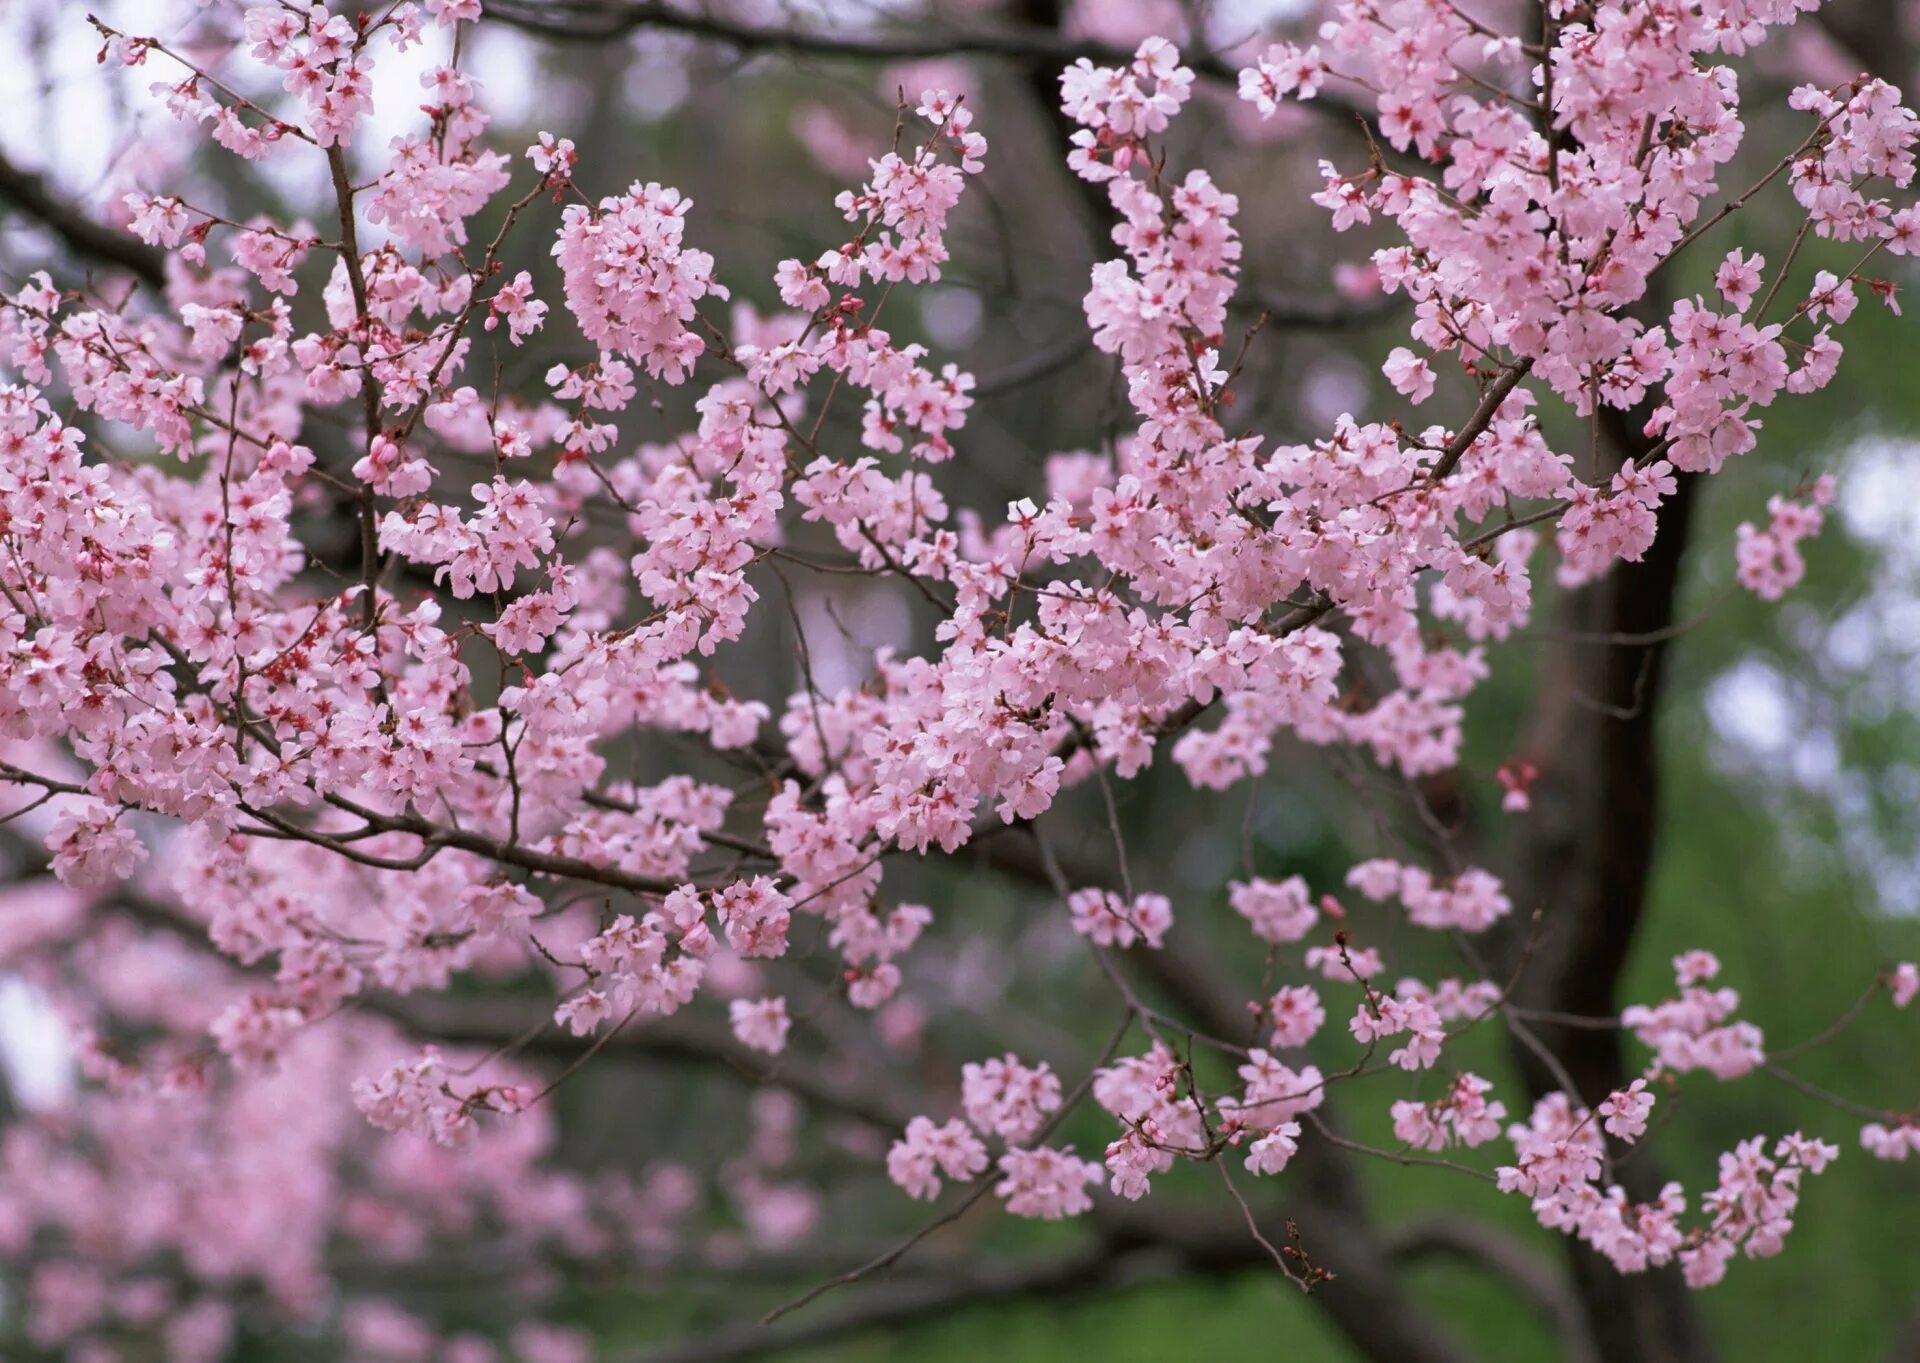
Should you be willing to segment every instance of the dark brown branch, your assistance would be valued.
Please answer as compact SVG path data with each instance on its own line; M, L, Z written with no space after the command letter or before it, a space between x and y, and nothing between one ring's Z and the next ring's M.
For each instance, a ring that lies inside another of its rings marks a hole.
M1374 1363L1461 1363L1469 1357L1449 1329L1432 1316L1399 1272L1386 1241L1364 1207L1351 1159L1324 1141L1304 1138L1292 1163L1274 1183L1274 1191L1286 1198L1284 1211L1256 1205L1271 1241L1296 1239L1316 1268L1332 1275L1310 1295L1358 1355ZM1100 1207L1102 1225L1109 1237L1179 1254L1188 1273L1250 1268L1270 1275L1272 1268L1264 1250L1248 1235L1237 1210L1202 1212L1126 1204Z
M1484 392L1475 410L1461 430L1444 447L1429 476L1432 483L1442 481L1450 474L1479 435L1484 432L1508 396L1533 367L1530 358L1502 371Z
M1121 1255L1110 1244L1046 1259L944 1269L934 1278L877 1284L857 1300L790 1325L770 1328L749 1323L728 1327L631 1357L629 1363L737 1363L808 1346L829 1345L863 1333L899 1327L967 1309L1014 1300L1059 1300L1123 1288L1138 1283L1172 1276L1192 1267L1179 1257L1145 1251Z
M487 7L488 17L549 38L586 42L608 42L642 30L672 32L754 53L766 52L844 60L891 61L977 56L1059 68L1085 58L1098 65L1127 65L1133 57L1131 48L1076 38L1036 25L961 28L933 26L853 32L800 26L751 23L708 11L678 8L658 0L496 0ZM1200 78L1229 85L1237 83L1238 70L1217 56L1197 49L1182 56ZM1348 121L1360 106L1338 95L1324 92L1301 106Z
M0 153L0 201L51 231L69 250L89 259L130 272L155 289L165 286L164 254L129 234L96 221L49 190L43 178L19 166Z
M847 59L890 61L962 56L980 56L1064 66L1084 57L1100 65L1126 65L1133 55L1129 49L1105 43L1075 39L1039 25L955 28L935 26L853 32L789 25L757 24L706 10L684 9L654 0L497 0L486 8L488 17L546 37L603 43L644 29L678 33L748 51ZM1238 79L1236 73L1217 59L1201 56L1186 59L1199 75L1226 81Z
M1535 1250L1485 1223L1438 1215L1400 1227L1387 1238L1390 1251L1397 1260L1412 1262L1436 1258L1462 1258L1491 1271L1520 1295L1553 1326L1560 1341L1562 1363L1599 1363L1600 1356L1587 1327L1582 1306L1566 1278Z
M1566 595L1559 610L1560 640L1546 657L1521 753L1539 768L1531 812L1521 824L1511 886L1516 904L1543 909L1545 930L1512 1000L1522 1014L1546 1019L1513 1032L1515 1064L1535 1097L1571 1084L1576 1101L1594 1104L1629 1078L1619 1031L1558 1025L1551 1016L1606 1017L1619 1015L1618 985L1646 913L1658 833L1659 763L1656 728L1698 479L1684 472L1658 514L1657 538L1640 563L1618 565L1601 581ZM1594 1251L1569 1238L1573 1279L1601 1357L1611 1363L1710 1363L1717 1355L1676 1268L1623 1277ZM1646 418L1603 408L1603 429L1615 464L1640 452L1634 429ZM1656 1197L1661 1179L1652 1160L1636 1159L1619 1171L1627 1195L1637 1202ZM1592 647L1594 636L1653 640L1636 646ZM1501 944L1510 962L1519 946L1515 932Z
M1405 295L1381 293L1358 299L1350 299L1334 294L1311 294L1255 287L1238 305L1265 315L1270 325L1286 329L1342 331L1362 329L1391 315L1407 305Z

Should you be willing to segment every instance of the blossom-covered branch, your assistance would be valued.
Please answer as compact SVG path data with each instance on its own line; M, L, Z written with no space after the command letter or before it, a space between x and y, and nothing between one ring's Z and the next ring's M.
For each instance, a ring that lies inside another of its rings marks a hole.
M28 1329L41 1348L103 1346L125 1323L104 1305L163 1261L187 1264L187 1284L140 1318L179 1357L220 1357L243 1281L295 1320L324 1311L336 1235L420 1254L436 1235L496 1223L516 1256L665 1263L686 1255L697 1192L663 1161L589 1183L550 1163L561 1087L622 1052L734 1071L722 1189L762 1244L802 1239L819 1204L788 1165L805 1104L839 1132L825 1171L940 1204L925 1223L790 1304L863 1284L975 1209L1048 1220L1124 1217L1179 1165L1211 1166L1246 1234L1224 1257L1281 1271L1376 1358L1454 1357L1398 1278L1399 1249L1361 1205L1355 1163L1376 1159L1525 1200L1541 1225L1578 1243L1589 1328L1607 1353L1589 1271L1711 1287L1737 1258L1775 1255L1838 1145L1798 1130L1743 1139L1693 1191L1629 1164L1679 1096L1766 1072L1826 1098L1881 1159L1920 1149L1914 1110L1833 1095L1775 1061L1708 950L1677 956L1672 998L1619 1006L1614 991L1642 909L1652 823L1651 725L1691 496L1757 446L1766 407L1827 385L1876 260L1920 248L1911 111L1871 75L1794 90L1800 141L1745 190L1719 184L1748 133L1731 58L1797 17L1796 4L1549 3L1541 33L1505 33L1445 2L1335 3L1314 46L1277 42L1237 73L1153 37L1127 52L1044 34L822 35L646 5L494 4L492 18L603 35L656 24L743 45L880 57L967 53L1056 62L1068 165L1114 224L1082 300L1090 345L1114 364L1122 413L1102 448L1033 459L1034 484L993 515L962 499L977 381L909 335L899 299L944 279L990 153L994 111L940 84L920 90L834 205L845 227L786 260L716 259L692 201L638 169L624 193L584 195L582 163L627 177L614 152L547 131L509 155L462 60L480 0L401 1L370 12L216 3L194 44L97 25L104 61L148 74L157 101L212 154L297 167L328 189L313 218L234 217L182 187L120 201L149 297L106 301L35 276L0 296L0 788L57 879L13 954L55 1000L89 1084L73 1107L5 1145L0 1230L49 1249L30 1275ZM1599 696L1555 674L1526 760L1501 769L1505 811L1538 821L1515 874L1463 858L1443 825L1351 861L1335 884L1221 864L1215 914L1130 856L1117 791L1156 768L1206 793L1257 787L1291 744L1412 791L1461 765L1467 712L1503 643L1530 625L1537 591L1559 590L1575 625L1660 642L1609 655ZM1388 230L1370 268L1411 320L1383 367L1397 416L1340 415L1304 442L1276 443L1244 414L1243 205L1176 137L1207 76L1228 76L1248 120L1346 91L1371 117L1364 161L1322 164L1311 200L1338 231ZM964 867L975 853L1043 890L1086 987L1122 1013L1105 1048L1028 1023L1019 996L989 998L950 1056L926 1038L939 949L990 935ZM897 593L924 629L829 679L790 574L844 589ZM1791 591L1833 491L1816 478L1722 548L1758 597ZM1705 263L1712 294L1659 298L1648 281L1763 193L1790 204L1799 236L1779 261L1730 250ZM1142 1242L1207 1262L1171 1220L1041 1271L1064 1292L1108 1285ZM793 648L793 690L732 691L720 671L764 624ZM433 53L411 130L373 146L386 60ZM1459 1066L1460 1038L1484 1025L1511 1037L1524 1094ZM1022 1268L896 1298L929 1310L1030 1289ZM535 380L509 382L508 361L560 327L571 340ZM1460 967L1423 978L1404 942L1425 935ZM1796 270L1808 239L1847 247L1850 268ZM1901 964L1878 987L1904 1008L1920 982ZM292 1182L305 1194L291 1218L261 1214ZM551 271L508 264L537 239Z

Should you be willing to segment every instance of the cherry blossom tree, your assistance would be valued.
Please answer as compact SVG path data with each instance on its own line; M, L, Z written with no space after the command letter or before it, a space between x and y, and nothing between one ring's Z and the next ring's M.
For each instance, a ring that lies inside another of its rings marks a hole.
M0 305L0 797L19 880L0 914L0 960L61 1022L81 1078L73 1093L13 1113L0 1153L5 1322L28 1352L87 1360L229 1358L244 1336L306 1338L353 1359L569 1360L592 1346L539 1307L572 1274L712 1272L803 1283L754 1323L656 1357L736 1358L989 1300L1112 1290L1148 1272L1271 1272L1377 1361L1469 1358L1404 1271L1422 1255L1461 1257L1511 1284L1577 1360L1712 1357L1691 1296L1793 1246L1835 1158L1899 1162L1920 1150L1915 1094L1839 1095L1820 1083L1817 1046L1856 1024L1904 1045L1915 966L1859 960L1860 1001L1812 1039L1775 1044L1706 940L1676 957L1664 997L1620 997L1658 827L1653 721L1694 501L1764 441L1763 414L1831 382L1855 312L1898 305L1888 274L1920 247L1911 113L1885 80L1855 72L1753 95L1750 58L1817 7L1805 0L1557 0L1488 16L1447 0L1337 0L1308 28L1219 50L1182 33L1119 44L1061 27L1056 12L952 31L779 27L654 4L446 0L355 6L210 0L174 35L95 20L100 62L135 73L177 147L281 177L304 211L253 214L157 152L97 214L9 164L0 185L71 267L6 282ZM863 129L835 235L788 255L710 254L718 214L576 128L507 141L464 59L493 24L567 41L658 27L733 46L882 62L975 56L1026 67L1101 243L1078 333L1113 375L1111 429L1094 451L1022 450L1023 485L989 503L968 472L982 383L892 319L964 262L956 232L1018 111L930 82ZM1203 896L1129 850L1128 788L1175 780L1191 821L1238 830L1279 766L1323 759L1390 800L1321 883L1249 850L1212 859ZM1335 291L1304 299L1246 292L1247 215L1181 124L1209 108L1249 135L1339 125L1313 182L1286 186L1326 234L1367 234ZM1389 415L1340 415L1295 444L1262 429L1255 355L1271 333L1393 316ZM569 1098L633 1062L693 1069L702 1165L644 1142L606 1161L569 1146ZM1661 1168L1658 1135L1678 1105L1713 1107L1771 1077L1822 1099L1825 1125L1747 1131L1710 1168ZM1767 602L1793 593L1836 486L1816 471L1710 553ZM1364 1192L1374 1164L1473 1187L1565 1241L1562 1271L1482 1221L1423 1221ZM532 1305L496 1338L435 1317L404 1290L454 1248L493 1264ZM1561 632L1527 722L1475 699L1537 616ZM953 1227L1071 1219L1086 1233L1014 1261L946 1250ZM860 653L850 678L817 667L877 591L913 612L911 643ZM966 953L1009 953L1008 898L1057 927L1070 952L984 979ZM1786 214L1789 245L1757 254L1725 237L1732 217ZM756 659L760 692L725 680L730 657ZM943 1001L972 990L975 1021L946 1027ZM1470 722L1509 758L1470 761Z

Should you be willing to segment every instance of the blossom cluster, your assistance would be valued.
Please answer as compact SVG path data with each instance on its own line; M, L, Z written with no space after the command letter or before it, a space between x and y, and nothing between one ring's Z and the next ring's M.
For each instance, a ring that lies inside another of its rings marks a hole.
M1116 365L1122 430L1098 453L1059 454L1001 517L964 507L946 466L965 459L974 377L882 327L895 291L939 280L989 147L967 98L926 87L900 141L835 201L850 234L773 267L774 312L735 305L689 199L650 180L592 202L572 182L598 151L543 132L519 162L488 144L489 116L457 57L477 0L428 0L350 19L321 5L228 5L235 69L216 77L156 39L106 33L113 61L169 69L158 97L235 156L303 157L334 186L327 227L230 218L175 194L129 194L121 221L169 261L153 307L59 291L44 274L0 298L0 783L39 838L58 896L3 944L49 981L90 971L98 996L68 1009L87 1072L84 1157L36 1131L0 1148L0 1240L57 1242L27 1308L47 1349L110 1331L104 1285L178 1261L204 1289L155 1309L176 1357L217 1357L247 1275L294 1315L324 1308L326 1245L340 1232L403 1250L495 1220L527 1251L663 1255L700 1198L664 1164L594 1185L550 1168L552 1109L519 1052L423 1043L481 980L537 1002L534 1026L594 1054L631 1026L770 1081L823 1045L816 1015L908 1048L923 1027L929 929L965 930L972 905L930 908L888 877L904 857L1031 835L1074 793L1169 764L1205 792L1262 776L1284 743L1338 749L1413 784L1456 767L1490 648L1530 623L1538 562L1571 587L1645 555L1683 476L1714 474L1757 444L1761 409L1830 380L1863 274L1820 272L1786 318L1766 320L1787 270L1738 253L1652 324L1634 314L1654 274L1701 233L1744 132L1729 54L1793 19L1794 4L1626 1L1556 25L1543 55L1422 0L1341 0L1314 46L1276 45L1238 78L1259 116L1344 79L1373 94L1378 136L1432 173L1325 168L1317 201L1340 229L1392 226L1372 265L1413 318L1384 373L1406 408L1470 398L1456 419L1338 419L1313 439L1277 446L1236 418L1231 320L1244 252L1241 200L1201 168L1176 170L1168 134L1196 97L1196 72L1160 37L1111 67L1080 59L1060 79L1072 170L1111 208L1113 255L1093 267L1082 302L1089 343ZM912 1199L983 1177L1013 1216L1071 1218L1193 1159L1278 1178L1330 1134L1318 1113L1334 1088L1384 1068L1421 1087L1386 1110L1407 1149L1476 1151L1499 1139L1513 1097L1447 1063L1460 1032L1515 1013L1507 983L1393 978L1398 921L1467 944L1524 911L1492 869L1374 856L1345 872L1352 904L1249 864L1212 905L1065 876L1042 841L1063 938L1107 967L1218 917L1264 974L1239 997L1254 1033L1200 1044L1129 991L1127 1026L1084 1082L1112 1137L1099 1163L1049 1141L1082 1091L1014 1049L947 1067L952 1116L900 1111L885 1172ZM1533 1102L1495 1181L1627 1272L1676 1261L1696 1286L1782 1246L1801 1188L1836 1152L1800 1134L1729 1151L1690 1228L1681 1186L1629 1206L1608 1146L1646 1138L1655 1103L1694 1070L1731 1081L1769 1062L1709 952L1679 957L1675 998L1606 1018L1652 1050L1647 1072L1589 1108L1565 1091ZM724 690L713 662L746 639L769 584L815 540L838 546L828 571L901 584L936 612L925 650L882 650L851 683L823 686L798 639L802 678L780 704ZM1899 255L1920 247L1908 186L1919 125L1885 83L1865 78L1792 97L1811 130L1781 167L1813 237ZM793 1169L796 1113L763 1091L717 1188L754 1249L791 1247L817 1223L819 1199ZM1832 490L1824 479L1738 534L1740 580L1769 600L1791 587ZM379 46L442 48L415 131L368 148ZM1552 447L1545 407L1636 412L1649 446L1602 470ZM565 326L583 341L524 391L500 392L485 357ZM642 441L627 422L662 386L686 389L687 429ZM564 313L500 249L534 230L551 246ZM1892 1113L1860 1135L1884 1159L1920 1148L1913 1124ZM118 1198L146 1209L102 1249L92 1211ZM414 1324L374 1310L354 1318L366 1339L410 1339ZM1507 808L1525 815L1532 767L1507 775ZM843 443L826 420L837 399L859 405ZM649 754L693 748L702 762L675 772ZM1222 1050L1231 1080L1194 1061L1195 1044ZM347 528L349 568L314 523Z

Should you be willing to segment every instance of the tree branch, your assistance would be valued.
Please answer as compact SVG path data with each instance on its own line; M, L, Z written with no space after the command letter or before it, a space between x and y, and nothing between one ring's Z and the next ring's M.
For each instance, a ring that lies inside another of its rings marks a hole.
M1029 1259L969 1268L945 1268L935 1279L897 1282L871 1288L856 1300L789 1326L767 1327L749 1323L724 1328L630 1357L628 1363L737 1363L803 1347L830 1344L861 1333L907 1325L971 1308L1018 1299L1066 1299L1171 1276L1188 1268L1180 1259L1146 1251L1123 1255L1110 1245L1099 1246L1049 1259Z
M19 166L0 153L0 199L54 233L70 249L83 256L130 272L157 290L165 284L164 254L126 233L96 221L49 190L43 178Z
M1564 1275L1556 1271L1536 1251L1486 1224L1447 1216L1438 1216L1400 1226L1386 1238L1392 1256L1403 1263L1443 1257L1463 1258L1489 1270L1502 1279L1553 1325L1560 1340L1563 1363L1599 1363L1600 1355L1587 1326L1581 1302Z
M896 61L958 56L981 56L1065 66L1083 57L1103 66L1130 62L1132 51L1110 44L1071 38L1044 26L955 28L934 27L860 32L754 23L711 12L678 8L658 0L496 0L486 8L488 17L543 36L572 41L605 42L645 29L672 32L745 50L859 60ZM1229 82L1238 76L1217 58L1186 59L1199 75Z
M672 1017L638 1020L603 1045L600 1054L695 1065L732 1072L742 1083L781 1088L814 1105L892 1131L899 1131L921 1107L882 1090L843 1079L793 1053L768 1059L711 1030ZM557 1028L548 1010L497 999L471 1002L444 996L412 995L404 998L380 997L358 1001L364 1009L395 1022L416 1036L450 1044L502 1049L511 1047L520 1055L564 1061L578 1060L594 1042L594 1038L577 1038Z
M1511 884L1516 905L1544 910L1543 932L1510 1000L1524 1013L1609 1017L1619 1014L1618 984L1645 914L1657 840L1659 767L1656 724L1698 480L1681 472L1676 492L1659 508L1657 538L1640 563L1619 564L1602 580L1562 598L1557 642L1545 661L1522 752L1539 770L1531 812L1521 823ZM1612 1363L1709 1363L1717 1354L1675 1267L1624 1277L1594 1251L1569 1238L1573 1279L1602 1358ZM1572 1085L1576 1101L1595 1104L1628 1080L1619 1031L1567 1027L1546 1019L1510 1029L1512 1056L1534 1097ZM1637 451L1636 418L1607 407L1601 411L1606 442L1617 463ZM1651 1159L1636 1159L1621 1169L1621 1183L1635 1202L1657 1196L1660 1174ZM1519 957L1518 927L1499 941L1510 968Z
M1381 293L1355 299L1333 294L1312 294L1255 287L1236 305L1265 314L1271 326L1298 330L1310 329L1336 331L1358 330L1387 317L1407 306L1406 295Z
M680 9L658 0L492 0L487 9L488 17L542 36L566 41L607 42L644 30L671 32L752 52L767 52L849 60L898 61L971 55L1060 68L1085 58L1097 65L1126 66L1134 57L1131 48L1072 37L1042 26L949 28L932 26L862 32L752 23L709 12ZM1215 54L1195 49L1182 59L1200 78L1231 86L1237 83L1238 69ZM1367 111L1348 98L1324 91L1300 106L1344 121Z

